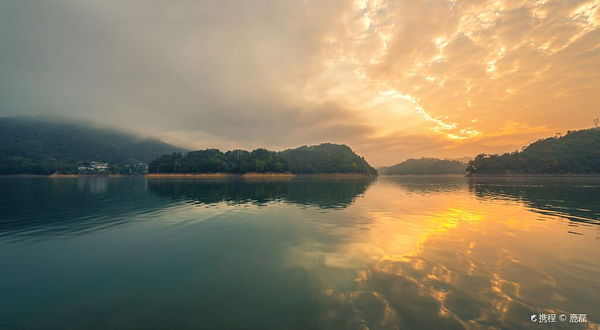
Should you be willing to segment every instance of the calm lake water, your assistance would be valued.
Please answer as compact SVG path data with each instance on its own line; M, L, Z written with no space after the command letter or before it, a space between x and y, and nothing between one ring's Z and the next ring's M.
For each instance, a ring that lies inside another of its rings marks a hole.
M381 177L374 179L350 179L216 180L85 177L77 178L0 178L0 329L410 329L597 329L600 322L600 178L471 179L459 177ZM533 324L530 314L587 314L588 323Z

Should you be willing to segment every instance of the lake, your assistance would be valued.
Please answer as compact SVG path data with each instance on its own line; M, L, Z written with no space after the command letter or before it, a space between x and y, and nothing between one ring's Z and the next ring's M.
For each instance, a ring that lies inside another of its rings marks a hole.
M600 178L494 178L422 177L250 179L165 179L137 177L83 177L75 178L0 178L0 329L464 329L598 329L600 321ZM532 322L532 314L588 314L585 324L557 320L546 325Z

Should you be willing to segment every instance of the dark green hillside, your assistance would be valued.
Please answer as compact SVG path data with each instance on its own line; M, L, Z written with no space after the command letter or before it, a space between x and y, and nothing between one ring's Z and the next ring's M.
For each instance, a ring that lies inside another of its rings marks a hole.
M455 160L445 160L434 158L423 158L419 159L409 159L401 163L388 167L379 168L379 173L383 175L416 175L439 174L465 174L466 164Z
M217 149L208 149L204 150L192 151L184 155L180 153L175 153L168 155L164 155L149 163L149 173L241 173L256 172L260 173L273 172L278 172L282 173L290 171L290 167L289 162L281 157L278 153L262 149L257 149L251 152L243 150L238 150L228 151L224 153Z
M292 173L308 174L317 173L350 173L377 174L376 170L368 164L366 160L358 155L349 146L327 143L314 146L305 146L293 149L289 149L281 152L281 155L290 162L291 170Z
M91 161L108 162L116 167L132 163L142 162L146 163L162 154L176 152L184 150L155 139L142 139L133 135L108 129L99 128L83 123L55 119L49 120L39 118L23 117L0 118L0 174L20 174L24 173L39 174L49 174L57 172L66 173L75 173L79 164Z
M190 152L186 155L179 153L161 156L149 164L149 173L248 173L252 172L261 173L285 173L289 172L299 174L334 173L378 174L376 170L369 165L364 158L357 155L346 145L322 144L317 146L305 146L280 152L269 151L265 149L257 149L251 152L242 150L237 150L222 152L217 149L209 149Z
M570 131L565 135L538 140L520 151L498 155L489 155L483 154L479 155L468 164L469 175L498 175L531 174L567 175L572 174L600 174L600 129L586 129L588 130Z

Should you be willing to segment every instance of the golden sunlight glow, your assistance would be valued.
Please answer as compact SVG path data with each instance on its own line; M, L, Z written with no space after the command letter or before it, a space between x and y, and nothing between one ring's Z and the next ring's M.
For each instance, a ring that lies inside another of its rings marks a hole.
M450 315L460 310L460 304L452 297L457 292L449 288L459 289L468 286L469 292L492 292L490 307L499 318L510 317L510 311L527 300L541 288L549 289L556 286L556 279L542 267L524 269L524 265L534 265L545 262L537 259L535 254L522 254L523 250L533 249L528 242L527 237L544 233L551 235L563 235L561 231L543 229L559 226L569 227L567 223L539 221L541 215L525 207L517 200L479 200L473 195L463 194L458 191L452 194L416 193L402 187L403 181L390 179L387 185L375 187L353 207L353 213L358 214L365 212L365 218L372 220L367 230L356 229L356 233L344 233L353 237L335 251L319 256L318 260L323 260L327 266L342 269L361 268L356 273L355 282L368 289L373 282L393 276L399 285L406 284L407 288L415 288L413 294L434 299L440 304L440 315ZM558 237L547 237L546 243L535 248L560 254L563 249L579 249L565 242L559 246L553 244ZM325 294L329 296L337 294L353 300L366 291L344 292L332 286ZM309 245L294 247L294 255L302 255L297 249L304 251L314 249ZM409 210L418 205L422 211L415 215ZM490 247L498 245L500 241L505 248L498 250ZM528 272L533 272L536 280L532 282ZM380 296L384 304L391 296ZM478 281L487 277L490 281ZM373 210L376 201L377 209ZM413 291L402 291L407 294Z
M588 86L570 85L569 80L599 72L600 57L590 55L577 64L571 57L587 49L591 51L600 40L597 30L600 21L598 11L600 0L580 2L561 11L555 9L550 19L550 6L555 5L553 1L540 1L529 3L516 3L505 1L485 1L471 7L455 1L450 5L433 1L428 8L388 1L363 1L355 2L353 15L346 16L347 34L357 36L349 39L338 39L338 46L342 45L346 61L333 61L331 69L337 72L349 71L340 86L347 106L355 108L356 113L368 112L367 120L373 128L372 138L401 141L404 134L417 134L441 144L438 150L453 150L471 153L474 146L494 146L507 152L538 137L588 123L598 110L589 102L592 80L588 79ZM497 127L510 126L513 121L535 129L516 132L511 136ZM561 109L577 107L577 116L562 117ZM548 88L556 91L560 98L549 98ZM361 25L358 35L352 28ZM406 106L412 107L412 117L407 111ZM493 139L503 135L502 143ZM398 110L397 102L406 101ZM581 91L566 93L574 88ZM564 118L554 122L550 118ZM380 118L385 113L385 121Z
M233 6L220 3L180 2L170 4L167 16L162 5L148 5L138 0L128 3L68 1L56 6L52 14L19 4L23 16L40 18L3 22L23 25L1 30L10 42L24 42L25 47L9 44L6 62L21 74L2 95L8 115L44 112L79 116L140 133L155 132L156 137L189 149L215 148L266 148L280 150L305 144L328 142L346 143L376 166L395 164L407 158L431 157L452 158L514 151L536 140L560 132L591 127L600 114L597 92L600 88L600 0L563 1L559 0L518 1L500 0L430 0L408 1L384 0L308 0L285 2L270 0L253 5ZM71 74L74 67L87 68L84 85L79 74ZM78 29L80 23L88 20L97 24L95 29ZM519 123L525 130L509 131L510 123ZM78 31L72 38L51 39ZM33 70L30 63L39 63L40 68ZM89 58L80 54L102 54ZM105 42L89 42L97 37Z

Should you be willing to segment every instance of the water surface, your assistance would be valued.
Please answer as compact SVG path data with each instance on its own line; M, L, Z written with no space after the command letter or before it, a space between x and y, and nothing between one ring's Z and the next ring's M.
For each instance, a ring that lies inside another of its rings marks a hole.
M169 179L84 177L76 178L0 178L0 329L489 329L562 329L597 328L600 320L600 180L587 178L543 178L381 177L377 179L278 179L274 180L212 179ZM539 313L587 313L588 324L533 324L529 315Z

